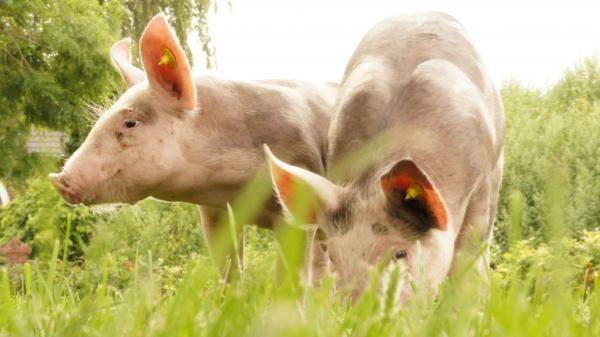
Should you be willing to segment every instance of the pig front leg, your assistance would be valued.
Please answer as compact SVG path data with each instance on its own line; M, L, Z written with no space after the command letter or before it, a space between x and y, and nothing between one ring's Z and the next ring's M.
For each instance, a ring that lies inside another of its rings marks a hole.
M462 272L469 264L474 262L474 266L484 280L488 281L488 270L490 253L491 235L491 224L490 220L491 204L492 200L491 195L491 183L489 178L485 177L473 194L467 207L461 229L455 243L455 251L453 261L452 271L457 271Z
M467 209L461 230L455 244L455 260L454 264L459 264L463 261L468 262L476 259L475 267L479 272L483 279L487 281L489 277L490 249L493 233L493 228L496 216L501 182L503 170L503 153L501 152L495 167L490 173L483 178L478 188L473 195ZM459 255L461 260L456 259Z
M227 226L228 217L226 211L217 208L200 205L199 210L206 244L210 254L213 259L222 272L222 279L229 282L241 275L243 268L243 226L238 226L237 236L238 240L238 254L236 257L233 241Z

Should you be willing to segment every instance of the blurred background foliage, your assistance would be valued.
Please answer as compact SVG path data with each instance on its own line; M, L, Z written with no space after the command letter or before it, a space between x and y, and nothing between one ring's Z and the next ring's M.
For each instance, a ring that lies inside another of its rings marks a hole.
M546 92L522 87L516 82L506 84L501 91L507 117L507 131L505 141L505 164L495 239L503 249L507 247L509 216L512 195L517 192L522 199L523 205L519 232L526 238L533 238L538 242L548 239L550 235L544 212L547 206L547 187L553 183L550 179L558 180L565 199L561 206L564 221L561 225L567 235L577 234L584 229L600 229L600 121L600 66L596 58L589 58L579 62L574 68L566 71L562 79Z

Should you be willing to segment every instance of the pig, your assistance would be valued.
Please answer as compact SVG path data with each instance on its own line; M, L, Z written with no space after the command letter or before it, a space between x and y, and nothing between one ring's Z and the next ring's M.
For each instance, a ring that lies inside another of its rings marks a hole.
M269 184L261 145L268 142L277 153L305 169L320 173L324 171L329 119L337 92L337 84L288 80L233 81L206 75L193 76L182 48L164 15L160 14L151 19L141 36L139 47L144 71L131 64L130 40L125 39L114 44L110 54L113 64L129 87L108 110L103 111L83 143L66 162L61 173L50 174L50 180L64 199L71 204L134 203L149 196L166 201L181 201L200 205L201 220L209 248L213 247L218 220L227 204L236 198L246 183L263 169L265 184ZM255 223L266 228L272 227L279 212L275 198L270 198Z
M319 231L315 245L315 260L313 266L326 266L336 275L338 287L348 289L353 299L360 295L369 281L368 267L382 264L386 269L403 267L405 271L399 290L399 300L403 302L412 296L411 283L419 282L423 289L434 292L452 270L472 259L484 278L503 167L504 109L499 94L462 25L452 17L443 13L418 13L386 19L373 27L361 41L348 63L338 94L328 133L329 148L326 161L329 179L279 159L266 147L266 151L274 187L285 210L296 221L316 225Z

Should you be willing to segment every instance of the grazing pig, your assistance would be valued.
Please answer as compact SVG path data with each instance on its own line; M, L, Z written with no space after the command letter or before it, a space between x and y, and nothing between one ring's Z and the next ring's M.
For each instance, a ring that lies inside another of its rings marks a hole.
M201 205L202 222L208 241L214 235L216 222L226 204L234 199L242 188L264 163L261 145L265 143L273 144L274 150L300 166L315 172L323 173L328 123L337 90L335 84L277 80L244 82L225 80L207 76L193 77L185 55L176 37L163 15L158 15L150 21L140 39L141 58L145 72L131 64L129 40L118 41L111 49L112 61L128 86L128 90L107 110L102 112L85 141L66 163L61 173L50 175L50 179L63 198L71 204L134 203L149 196L168 201L183 201ZM276 200L272 199L259 217L258 225L268 227L272 226L273 214L278 214Z
M478 259L479 270L485 274L485 259L495 216L503 163L502 150L504 131L503 105L489 75L461 25L450 16L440 13L422 13L385 19L370 30L357 47L346 69L329 130L328 170L335 183L307 170L284 163L267 150L273 182L284 208L295 217L318 225L320 233L316 251L327 252L331 269L338 274L338 283L350 288L354 295L360 294L368 281L367 267L380 263L403 262L407 268L406 278L424 281L424 288L434 290L446 278L452 266L464 261ZM307 205L296 205L300 191L306 190L315 199ZM411 292L410 282L404 282L400 297L406 300ZM322 266L324 261L317 261L314 265Z

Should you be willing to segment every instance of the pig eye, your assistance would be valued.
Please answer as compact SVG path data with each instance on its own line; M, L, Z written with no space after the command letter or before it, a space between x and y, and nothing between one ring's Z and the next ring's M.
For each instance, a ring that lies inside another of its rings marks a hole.
M138 120L129 119L124 122L124 126L127 128L132 128L138 126L140 123L140 121Z
M402 249L395 252L394 257L395 260L399 260L403 259L407 257L407 253L406 250Z

